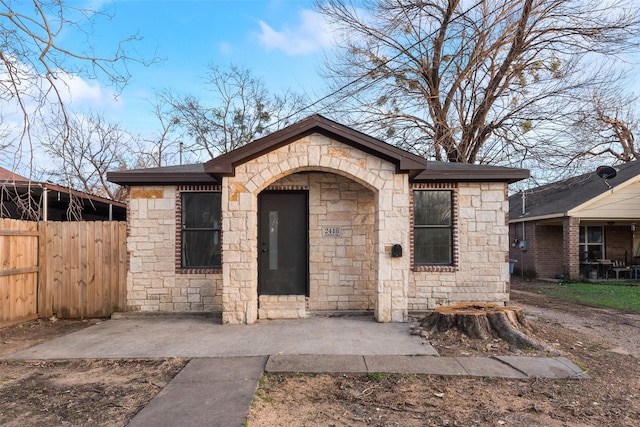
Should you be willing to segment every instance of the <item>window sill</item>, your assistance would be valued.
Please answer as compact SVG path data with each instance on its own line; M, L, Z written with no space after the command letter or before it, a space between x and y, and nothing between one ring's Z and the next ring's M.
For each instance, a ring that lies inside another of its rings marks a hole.
M198 268L176 268L176 273L179 274L221 274L222 272L222 268L209 268L202 267Z
M459 269L455 266L451 265L415 265L410 269L414 272L455 272Z

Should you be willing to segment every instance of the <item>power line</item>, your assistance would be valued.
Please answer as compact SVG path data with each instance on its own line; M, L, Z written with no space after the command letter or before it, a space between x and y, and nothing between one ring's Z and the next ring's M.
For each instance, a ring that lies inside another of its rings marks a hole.
M402 56L405 52L401 52L396 55L384 61L372 69L353 80L348 82L332 92L326 95L306 106L301 108L285 117L279 119L272 123L265 126L266 129L288 120L297 115L340 93L341 92L365 79L368 76ZM459 15L458 15L449 21L451 23L455 22L463 17L482 4L484 0L479 0L475 4ZM426 41L428 39L434 36L439 30L438 28L427 35L423 37L405 49L406 51L410 50ZM377 78L373 78L370 83L363 87L363 89L370 87L376 82L386 77L382 76ZM336 102L344 98L349 95L347 93L340 98L336 100Z

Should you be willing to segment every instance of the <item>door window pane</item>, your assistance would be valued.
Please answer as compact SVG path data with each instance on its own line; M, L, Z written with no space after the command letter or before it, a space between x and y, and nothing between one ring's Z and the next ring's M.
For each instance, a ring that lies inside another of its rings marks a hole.
M278 219L278 211L270 211L269 214L269 270L278 270L278 226L279 228Z

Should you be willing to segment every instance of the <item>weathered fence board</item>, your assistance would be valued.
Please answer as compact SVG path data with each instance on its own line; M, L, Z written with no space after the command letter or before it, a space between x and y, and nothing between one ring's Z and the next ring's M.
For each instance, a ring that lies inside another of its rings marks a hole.
M37 314L36 296L37 294L39 263L38 250L38 223L14 220L1 220L0 226L0 322L34 318Z
M124 311L126 307L126 222L32 222L2 219L0 223L0 301L0 323L33 316L49 317L54 314L62 318L109 317L114 311Z

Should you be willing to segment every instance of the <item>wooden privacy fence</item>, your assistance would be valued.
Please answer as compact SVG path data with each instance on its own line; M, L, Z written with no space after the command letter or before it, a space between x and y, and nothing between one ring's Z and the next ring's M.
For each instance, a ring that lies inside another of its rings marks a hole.
M39 269L38 256L38 242L39 238L38 223L32 222L2 219L0 225L0 322L34 318L37 314L38 273Z
M55 313L60 318L78 318L107 317L116 311L124 311L126 307L126 222L33 222L2 219L0 223L0 316L0 322L22 320L37 316L50 317Z

